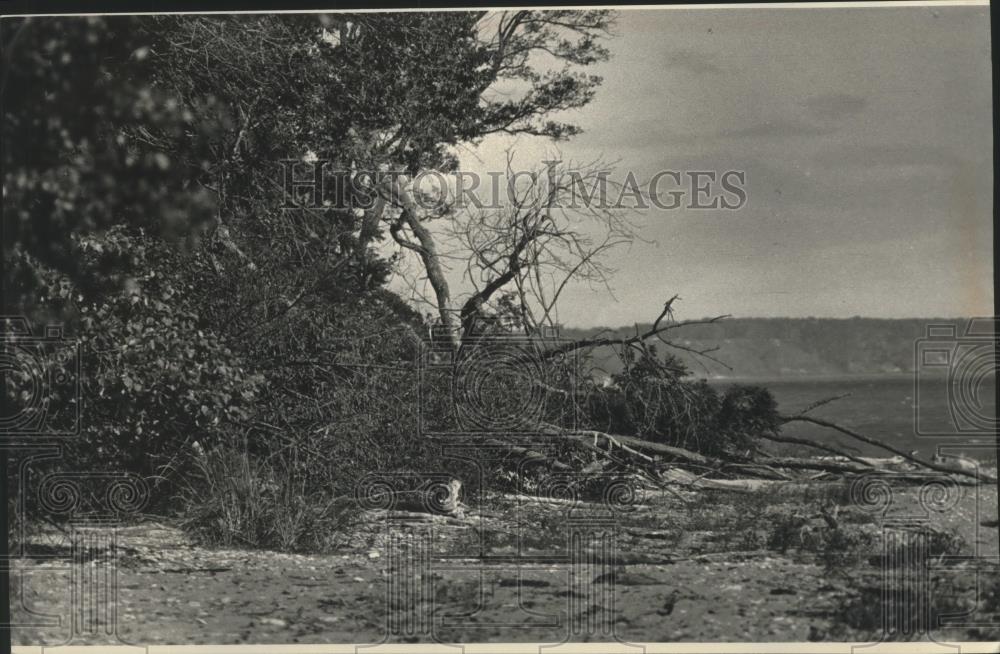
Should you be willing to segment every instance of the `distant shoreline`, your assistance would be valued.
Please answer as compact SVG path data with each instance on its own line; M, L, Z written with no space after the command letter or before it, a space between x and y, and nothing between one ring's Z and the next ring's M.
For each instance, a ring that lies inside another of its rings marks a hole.
M749 382L758 383L791 382L799 381L808 382L835 382L873 380L915 380L916 372L894 372L876 373L872 372L856 373L791 373L780 375L732 375L734 376L694 374L693 378L713 383L745 383ZM940 373L933 375L922 374L923 378L938 378L943 381L947 379L949 375Z
M675 356L696 378L747 380L894 378L898 376L923 376L932 371L947 374L947 367L922 366L920 357L929 347L936 351L965 352L984 347L992 351L993 338L969 335L970 320L916 319L911 320L839 319L733 319L715 323L688 325L671 333L671 338L678 347L673 350L668 344L659 348L658 354ZM613 374L623 369L623 363L613 351L598 349L588 354L589 361L597 369ZM950 327L950 334L930 336L929 327L947 323ZM565 330L562 336L569 339L594 337L592 333ZM640 325L630 330L620 330L622 336L648 327ZM712 358L701 357L693 352L709 352Z

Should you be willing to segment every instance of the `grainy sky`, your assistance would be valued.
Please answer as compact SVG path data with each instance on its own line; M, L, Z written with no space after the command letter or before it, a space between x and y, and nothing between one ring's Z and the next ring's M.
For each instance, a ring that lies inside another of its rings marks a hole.
M749 203L740 211L653 210L639 219L644 239L615 257L614 297L583 286L568 289L558 317L566 326L625 325L654 318L665 298L678 292L681 318L727 313L739 316L926 317L992 314L992 156L989 9L985 6L887 8L682 8L621 11L616 37L609 43L614 58L595 71L606 78L593 103L569 116L586 131L558 148L563 159L587 160L601 154L646 179L659 170L745 170ZM480 171L501 166L508 140L496 138L463 155L463 168ZM516 142L520 164L531 165L554 151L552 144L524 137Z

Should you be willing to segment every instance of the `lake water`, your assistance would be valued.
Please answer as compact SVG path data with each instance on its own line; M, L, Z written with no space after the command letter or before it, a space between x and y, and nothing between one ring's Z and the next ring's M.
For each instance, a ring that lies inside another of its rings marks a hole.
M780 412L787 415L795 414L818 400L847 393L849 396L811 411L808 415L828 420L892 444L907 451L919 450L921 456L930 457L938 445L948 445L947 453L963 453L983 461L995 459L995 438L996 396L994 379L987 380L975 389L958 388L944 376L919 379L919 388L914 374L884 374L851 376L767 379L711 380L712 385L722 389L733 383L758 384L770 389L778 402ZM790 423L783 428L786 435L808 438L829 444L855 446L865 455L892 456L887 452L823 427L802 423Z

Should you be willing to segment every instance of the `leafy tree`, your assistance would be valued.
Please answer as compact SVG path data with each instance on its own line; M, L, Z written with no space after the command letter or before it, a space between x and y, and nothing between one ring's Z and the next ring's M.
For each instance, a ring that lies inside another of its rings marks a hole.
M147 475L162 475L183 460L183 455L194 442L209 447L222 424L240 422L250 416L261 379L198 314L194 290L198 280L184 273L185 256L164 243L114 227L98 237L77 237L74 252L84 271L111 267L129 279L123 286L112 282L85 290L72 299L79 316L81 349L84 354L84 398L86 413L81 447L75 449L72 458L77 465L90 461L103 466L113 461L128 470Z
M482 214L447 205L427 213L414 201L413 175L457 168L456 147L502 133L565 139L579 131L556 117L591 100L600 80L585 70L609 55L600 43L614 25L611 11L539 11L17 20L3 22L5 253L13 263L11 309L69 322L85 354L85 429L70 457L74 466L117 467L164 479L202 453L201 470L248 474L249 507L258 489L279 503L259 519L276 522L239 527L281 547L295 540L273 538L288 508L344 496L367 470L440 466L433 444L416 439L416 420L448 412L447 380L433 393L440 404L419 404L417 363L435 327L384 287L403 257L416 256L433 291L437 320L454 347L551 324L561 289L572 278L604 281L600 254L634 236L627 221L613 211L594 210L587 216L606 236L591 240L572 217L553 210L570 187L521 189L511 206ZM566 345L566 351L614 345L639 352L590 416L620 432L716 453L741 453L749 435L771 427L769 396L752 391L719 395L704 383L691 381L678 359L660 357L644 342L674 326L669 303L649 332L629 339L586 339ZM281 162L328 159L342 172L373 172L371 202L361 208L335 203L288 206ZM453 294L445 279L445 239L463 244L473 289ZM203 527L218 518L219 502L198 515ZM400 254L384 256L382 244L391 238ZM19 390L8 376L8 394Z
M159 149L148 147L134 136L150 128L166 133L191 135L192 150L207 158L206 142L219 127L219 119L195 122L193 114L175 98L150 84L150 42L133 29L136 18L26 18L6 20L0 26L4 59L0 89L4 99L3 131L4 255L10 261L27 254L30 264L46 266L72 277L79 272L71 252L73 234L93 233L115 224L142 226L157 234L188 235L211 216L211 195L191 186L192 170ZM29 310L32 304L31 271L24 268L9 287L6 311Z

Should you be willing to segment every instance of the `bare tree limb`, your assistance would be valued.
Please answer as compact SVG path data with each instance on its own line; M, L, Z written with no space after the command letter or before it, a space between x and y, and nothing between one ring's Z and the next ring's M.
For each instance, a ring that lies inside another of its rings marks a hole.
M775 442L802 445L831 453L838 456L842 456L850 460L863 465L869 465L863 459L833 447L820 443L811 440L774 434L761 433L761 438Z
M842 394L822 399L810 404L796 414L801 416L827 404L849 397L851 393Z
M706 319L675 322L671 322L661 325L662 320L671 313L672 304L679 297L675 295L666 302L663 310L648 330L640 333L637 328L635 336L624 338L616 338L606 337L582 339L548 350L545 355L549 357L585 348L608 346L629 346L645 342L648 338L657 337L667 331L689 325L715 323L730 317L728 314ZM704 353L672 343L661 338L662 342L669 346L700 354Z

